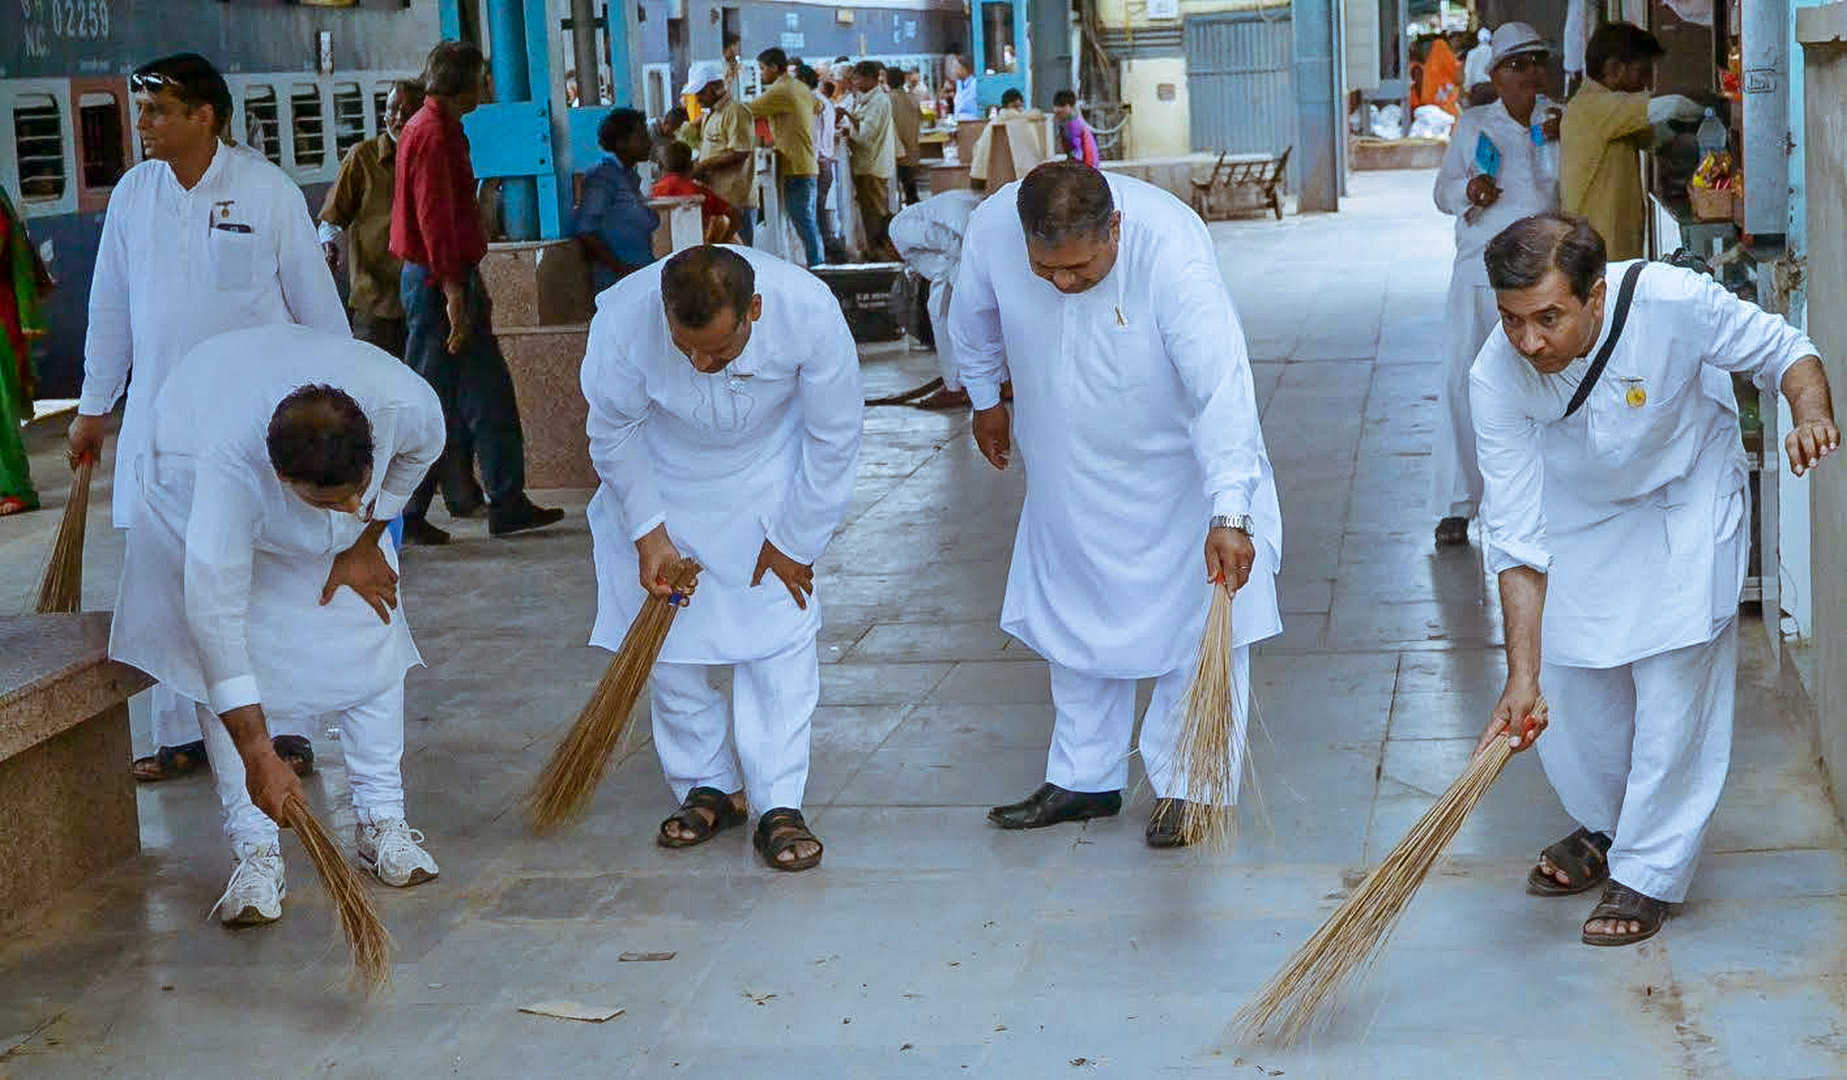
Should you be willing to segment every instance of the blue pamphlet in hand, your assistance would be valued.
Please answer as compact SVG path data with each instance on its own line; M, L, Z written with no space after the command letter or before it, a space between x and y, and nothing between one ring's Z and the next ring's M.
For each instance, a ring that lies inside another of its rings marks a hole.
M1497 180L1502 159L1502 155L1498 148L1485 132L1479 136L1475 149L1475 163L1479 172Z

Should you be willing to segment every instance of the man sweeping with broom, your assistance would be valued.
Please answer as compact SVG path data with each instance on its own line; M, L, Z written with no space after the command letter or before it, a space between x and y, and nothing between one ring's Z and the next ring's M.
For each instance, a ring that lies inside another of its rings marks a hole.
M1215 587L1236 589L1232 620L1232 708L1240 717L1220 742L1236 777L1249 691L1248 645L1281 632L1273 582L1280 558L1280 511L1259 423L1244 340L1205 227L1189 208L1158 187L1069 162L1046 163L982 203L970 220L950 314L952 341L973 406L976 444L995 468L1007 468L1015 429L1027 472L1026 489L1000 625L1049 661L1056 719L1045 784L1025 801L992 809L988 818L1002 828L1033 828L1119 813L1139 678L1157 680L1139 745L1157 801L1145 838L1154 847L1180 846L1190 770L1177 763L1183 716ZM1013 423L999 397L1003 366L1012 373L1015 394Z
M1482 511L1486 562L1498 576L1506 629L1509 677L1483 742L1515 732L1514 718L1534 714L1542 686L1550 706L1550 730L1536 743L1548 778L1579 830L1545 850L1528 877L1529 892L1559 897L1605 886L1581 931L1585 944L1622 947L1657 933L1670 905L1683 900L1728 771L1737 663L1737 609L1747 564L1750 508L1732 372L1781 388L1795 420L1783 448L1798 477L1839 448L1828 383L1813 343L1782 319L1735 297L1704 275L1666 264L1631 262L1606 267L1604 240L1582 218L1549 213L1521 219L1489 242L1484 256L1502 319L1472 367L1471 402L1485 493Z
M236 867L216 910L227 925L273 922L286 894L277 825L289 796L300 797L300 782L271 746L267 721L336 717L357 819L356 846L361 861L386 885L409 886L436 877L437 867L405 820L402 777L404 673L421 661L398 605L395 557L384 531L443 450L446 430L440 405L426 381L387 353L352 338L304 327L281 325L229 332L194 347L169 376L155 403L109 652L202 704L199 717Z
M638 271L599 296L582 373L592 457L602 483L590 506L598 584L598 615L590 643L615 651L648 594L666 597L675 592L666 575L684 555L703 567L694 596L669 630L652 675L653 738L668 783L681 805L659 828L657 842L670 849L697 845L761 812L754 845L770 868L794 872L819 864L823 848L800 813L809 763L811 717L820 692L816 637L822 618L813 594L813 567L843 517L851 495L860 441L862 402L857 352L836 298L818 278L791 264L742 248L700 246ZM730 708L707 679L715 665L734 669Z

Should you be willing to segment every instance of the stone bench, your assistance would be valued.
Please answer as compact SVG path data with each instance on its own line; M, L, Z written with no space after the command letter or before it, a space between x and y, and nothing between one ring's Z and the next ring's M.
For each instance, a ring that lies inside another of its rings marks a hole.
M0 868L0 924L7 923L59 894L135 855L140 850L135 785L129 770L131 751L127 698L152 683L142 672L107 659L110 616L104 612L73 615L0 616Z

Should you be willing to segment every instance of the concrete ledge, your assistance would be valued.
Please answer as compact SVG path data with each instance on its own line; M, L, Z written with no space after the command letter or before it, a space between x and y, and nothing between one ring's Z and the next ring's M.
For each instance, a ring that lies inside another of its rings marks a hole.
M109 616L105 613L0 617L0 867L0 923L6 922L138 852L139 838L134 781L126 768L131 756L126 698L152 682L142 673L107 659Z
M1430 139L1385 140L1362 138L1350 140L1350 167L1356 171L1375 171L1439 168L1448 145L1445 141Z
M598 483L589 455L586 430L587 405L582 395L579 375L587 344L588 323L499 329L496 335L514 383L524 433L527 486L534 489L590 489Z

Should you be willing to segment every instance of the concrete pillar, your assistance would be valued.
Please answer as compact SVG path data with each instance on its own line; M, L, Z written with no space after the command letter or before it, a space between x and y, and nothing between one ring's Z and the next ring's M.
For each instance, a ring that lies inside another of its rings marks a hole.
M488 18L492 51L490 63L496 102L533 101L527 51L526 15L523 0L488 0ZM533 177L507 177L502 182L503 225L508 239L518 241L537 239L539 235L537 189ZM596 77L594 68L589 76L593 94Z
M596 0L570 0L572 54L580 93L579 105L600 105L600 59L597 47ZM612 84L616 74L612 71Z
M1337 211L1342 183L1341 157L1344 128L1343 71L1337 49L1339 38L1336 26L1340 9L1339 0L1297 0L1293 7L1294 74L1298 108L1297 141L1292 164L1296 171L1300 211Z
M1789 157L1789 120L1788 111L1789 57L1786 51L1792 0L1743 0L1741 60L1743 80L1743 164L1746 177L1781 177L1787 173ZM1758 238L1783 234L1789 209L1788 184L1776 182L1755 182L1745 185L1745 230Z

